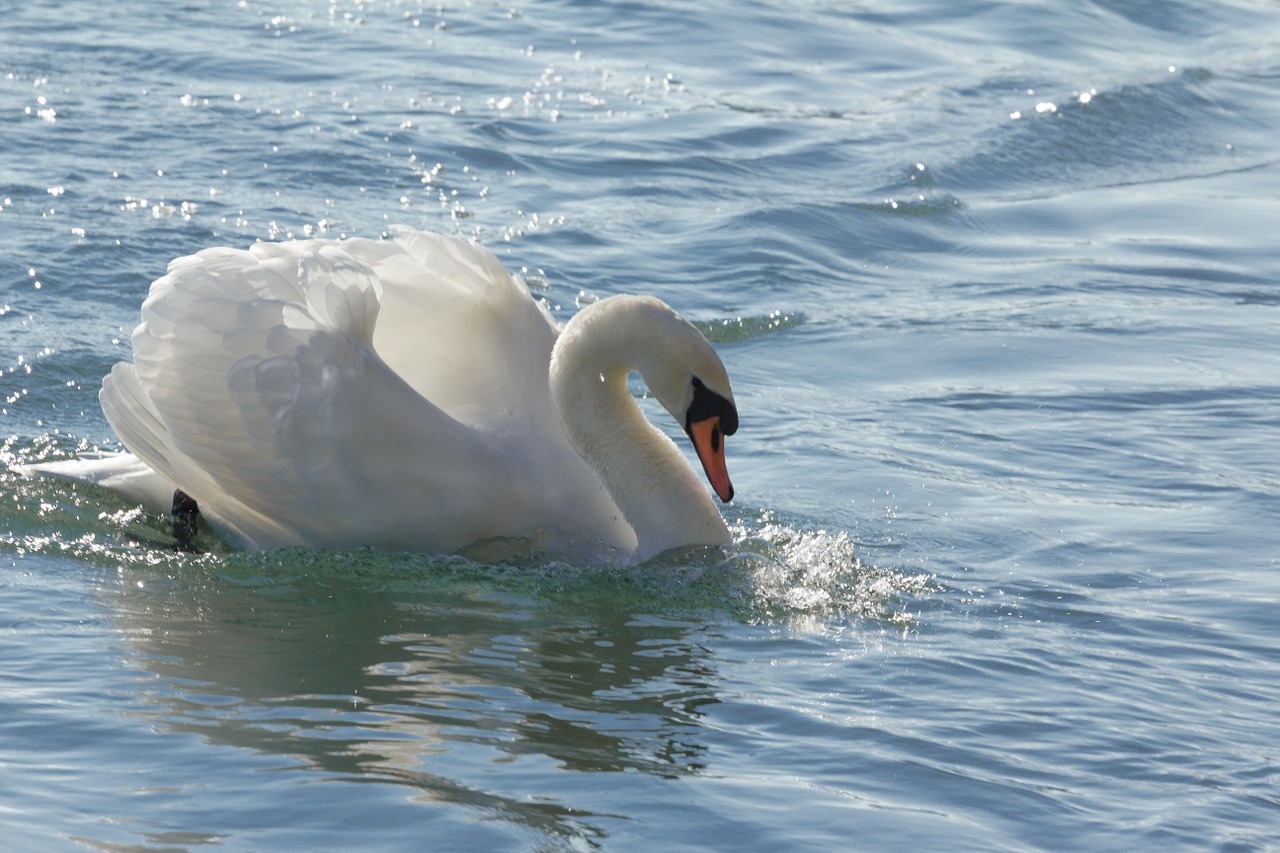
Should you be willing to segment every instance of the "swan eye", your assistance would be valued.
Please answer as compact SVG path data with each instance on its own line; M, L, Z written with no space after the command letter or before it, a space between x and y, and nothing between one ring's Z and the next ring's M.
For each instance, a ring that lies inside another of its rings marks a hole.
M735 434L738 424L738 415L735 406L726 398L708 388L697 376L692 377L693 397L686 412L686 420L685 427L687 432L692 424L701 421L718 418L717 441L720 434L727 436Z

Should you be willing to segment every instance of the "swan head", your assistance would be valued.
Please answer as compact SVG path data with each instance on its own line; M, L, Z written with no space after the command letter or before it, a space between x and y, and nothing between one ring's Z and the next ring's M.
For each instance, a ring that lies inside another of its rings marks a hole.
M682 427L692 443L709 482L722 502L729 502L734 497L734 490L727 472L724 449L724 438L735 433L738 427L738 415L728 375L719 357L700 331L659 299L645 298L653 325L652 346L638 365L638 369L653 395Z
M725 465L724 438L738 430L738 415L728 376L720 359L700 331L663 302L651 296L614 295L587 306L565 326L553 350L550 379L560 415L580 452L588 452L599 443L594 429L579 428L596 420L614 417L617 410L605 407L592 413L587 411L601 389L610 389L609 393L627 397L626 375L633 370L640 374L651 392L688 435L710 483L721 501L729 502L735 494Z
M693 376L691 382L694 389L692 401L686 411L684 427L703 466L705 474L719 497L724 503L733 499L734 491L727 470L724 453L724 437L735 433L738 425L738 414L732 399L712 390L697 376Z

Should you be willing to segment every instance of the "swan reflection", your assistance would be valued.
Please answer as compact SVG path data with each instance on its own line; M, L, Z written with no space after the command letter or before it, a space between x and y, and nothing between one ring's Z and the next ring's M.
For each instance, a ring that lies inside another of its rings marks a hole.
M264 566L266 555L193 560L166 574L162 568L126 568L100 592L141 671L138 713L163 730L196 733L209 742L295 758L333 778L403 784L422 800L461 804L554 836L593 836L601 831L589 810L535 790L504 795L528 778L545 785L549 767L572 772L637 772L667 777L698 772L702 766L700 707L716 701L716 678L696 637L701 625L637 615L637 600L619 603L616 583L603 575L534 575L389 556L282 552L281 565Z

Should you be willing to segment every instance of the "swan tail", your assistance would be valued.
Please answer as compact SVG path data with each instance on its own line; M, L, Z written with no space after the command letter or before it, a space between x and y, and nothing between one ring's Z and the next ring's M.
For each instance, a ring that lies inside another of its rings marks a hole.
M152 511L167 512L170 508L175 487L173 483L158 473L132 453L122 452L95 452L82 452L74 459L17 466L12 469L23 477L50 477L88 484L107 489L120 495L127 501L145 506Z

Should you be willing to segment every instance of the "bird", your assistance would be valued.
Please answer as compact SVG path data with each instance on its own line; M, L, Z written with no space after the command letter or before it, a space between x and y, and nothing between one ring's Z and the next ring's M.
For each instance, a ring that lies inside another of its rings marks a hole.
M313 239L211 248L175 260L151 286L132 338L133 360L118 362L103 380L98 400L125 449L33 466L27 472L93 482L137 502L184 515L188 531L195 511L231 547L254 550L296 546L339 549L365 547L438 554L606 553L632 564L678 547L729 545L732 535L708 490L675 443L643 415L627 381L634 371L686 434L715 496L727 504L735 495L725 461L725 439L738 429L738 412L725 366L702 332L654 296L619 294L588 303L563 325L488 248L459 237L395 226L387 239Z

